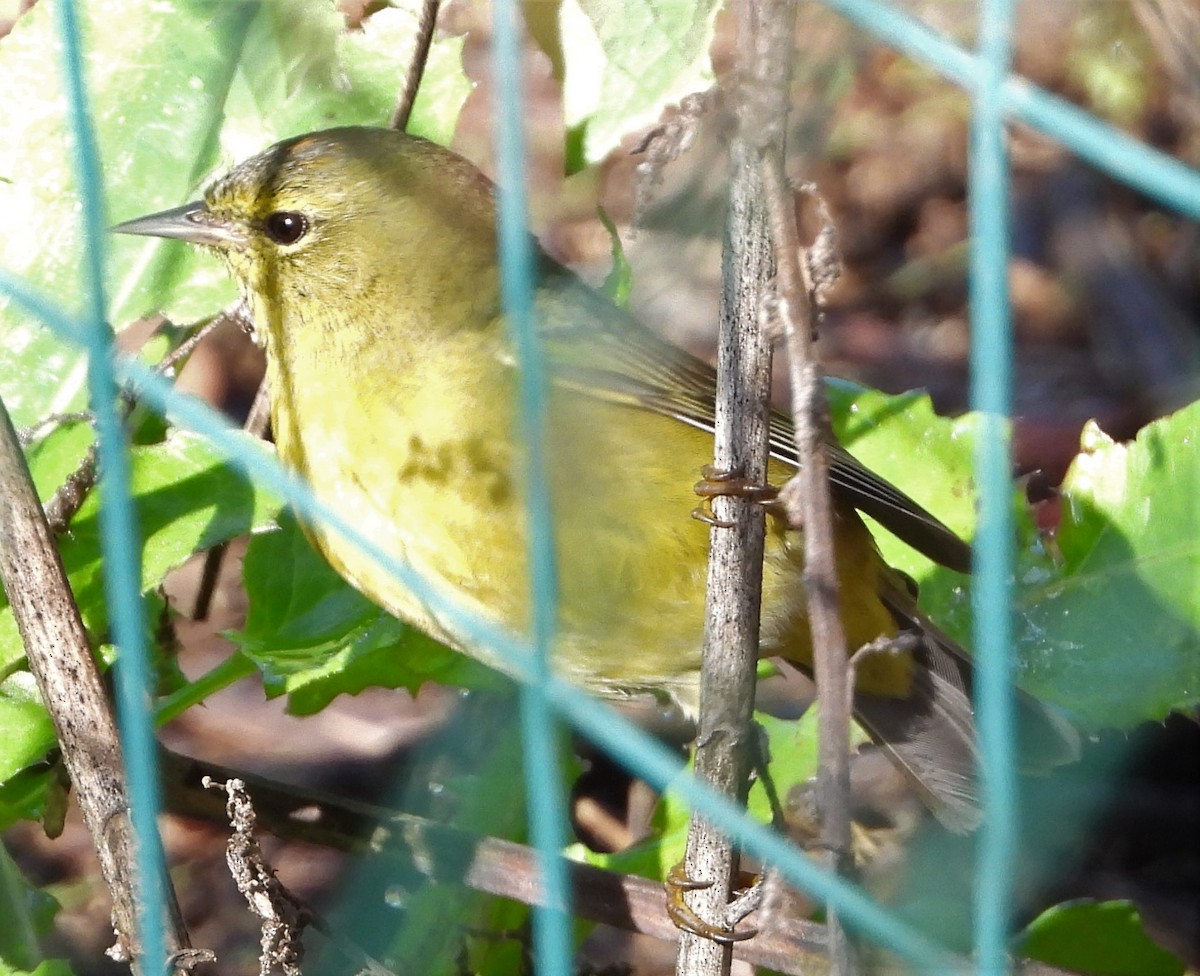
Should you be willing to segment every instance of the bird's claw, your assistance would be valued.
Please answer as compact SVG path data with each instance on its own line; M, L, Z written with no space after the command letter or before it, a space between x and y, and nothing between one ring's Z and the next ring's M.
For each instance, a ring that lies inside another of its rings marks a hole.
M728 904L722 924L715 925L705 921L687 904L684 897L687 892L706 889L712 886L712 882L694 880L687 875L685 866L682 862L675 865L668 874L665 884L667 895L666 907L668 916L676 927L682 931L725 945L730 945L750 939L758 935L758 929L751 928L738 931L736 927L747 915L756 910L761 902L761 891L758 883Z
M701 470L702 478L694 486L694 492L703 500L691 513L692 517L709 525L722 528L732 528L734 523L719 519L712 513L712 499L721 496L740 497L765 506L775 503L780 490L771 485L757 483L742 476L740 472L724 470L712 465L704 465Z

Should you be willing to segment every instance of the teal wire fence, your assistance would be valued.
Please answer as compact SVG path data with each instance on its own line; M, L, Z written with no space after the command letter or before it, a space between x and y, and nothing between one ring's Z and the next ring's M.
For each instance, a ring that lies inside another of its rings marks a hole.
M154 822L159 808L140 595L138 534L130 498L126 446L117 412L116 391L121 386L177 424L207 438L238 467L283 497L308 520L321 520L359 545L469 636L492 645L528 687L522 706L523 737L534 761L526 762L532 835L546 869L547 907L536 915L537 971L557 975L573 971L567 879L557 856L564 842L565 806L554 751L556 717L562 719L659 790L671 790L733 836L745 851L777 866L785 879L836 907L843 920L926 971L954 971L957 965L948 954L845 881L822 872L773 832L745 818L738 807L682 773L680 761L661 744L549 672L545 653L552 637L555 590L547 492L540 453L544 388L532 323L532 256L526 232L519 49L515 2L496 3L495 71L508 82L497 87L497 148L503 187L499 208L505 297L525 370L520 415L531 446L528 477L535 622L528 645L449 605L407 567L377 549L338 514L319 504L308 488L203 405L175 394L166 382L136 361L114 355L105 313L105 219L100 168L89 121L75 0L58 0L64 72L87 249L83 274L89 305L77 318L21 281L0 273L0 286L16 306L39 318L60 337L86 346L100 457L106 589L115 640L122 652L116 668L118 709L128 769L142 876L154 884L163 858ZM882 0L820 0L850 21L973 93L970 171L972 350L972 404L985 418L976 467L981 509L976 555L975 626L985 819L979 851L975 904L977 965L982 973L1004 972L1016 798L1012 771L1009 579L1012 566L1007 425L1011 395L1011 346L1006 284L1008 189L1005 125L1019 120L1062 142L1083 159L1188 216L1200 219L1200 175L1010 73L1012 0L981 0L978 52L966 51ZM165 973L162 898L149 887L141 917L145 973Z
M1002 85L1011 63L1013 0L984 0L979 21L979 71L973 92L969 171L971 362L971 401L982 420L975 460L976 481L979 487L979 520L975 537L974 568L979 578L973 593L973 632L976 661L976 714L981 760L980 780L984 814L974 879L976 961L982 974L1006 972L1007 923L1013 890L1017 804L1013 748L1012 631L1010 603L1014 530L1009 483L1012 461L1006 421L1011 411L1012 341L1007 282L1008 256L1009 171L1005 143Z

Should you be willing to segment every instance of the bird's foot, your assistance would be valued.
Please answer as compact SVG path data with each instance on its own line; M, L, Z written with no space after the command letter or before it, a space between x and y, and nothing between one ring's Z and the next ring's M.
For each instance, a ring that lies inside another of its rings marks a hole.
M673 924L682 931L725 945L741 942L752 938L758 934L758 928L738 930L737 925L760 906L762 899L762 884L757 882L740 894L726 906L721 919L715 924L704 921L685 901L686 892L706 889L712 887L712 882L694 880L687 875L685 866L681 861L671 869L665 882L667 897L667 913Z
M721 496L740 497L765 506L770 506L776 502L780 490L772 485L758 483L743 476L740 471L723 470L713 465L704 465L701 470L702 478L694 486L694 491L703 500L691 513L692 517L709 525L724 528L732 528L734 523L716 518L712 510L712 499Z

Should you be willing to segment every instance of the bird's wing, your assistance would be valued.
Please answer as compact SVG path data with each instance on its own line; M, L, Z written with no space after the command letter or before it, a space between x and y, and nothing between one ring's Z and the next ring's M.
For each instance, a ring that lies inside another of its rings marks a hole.
M714 429L716 376L714 368L662 339L565 270L552 266L545 273L537 300L538 322L553 382L592 396L657 412L711 433ZM868 469L837 443L829 443L830 481L838 497L871 517L908 544L943 565L963 573L970 572L970 547L942 522L894 486ZM793 424L789 416L772 409L769 426L770 454L789 465L798 466Z

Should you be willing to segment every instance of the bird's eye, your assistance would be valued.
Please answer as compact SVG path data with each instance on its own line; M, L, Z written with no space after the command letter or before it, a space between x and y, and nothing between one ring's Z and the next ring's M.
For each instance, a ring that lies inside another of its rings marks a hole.
M306 234L309 228L309 222L302 213L287 211L278 211L269 215L264 222L264 229L269 238L278 244L285 245L294 244Z

